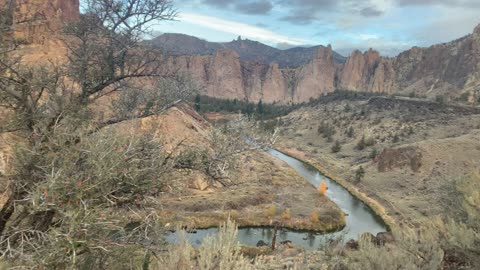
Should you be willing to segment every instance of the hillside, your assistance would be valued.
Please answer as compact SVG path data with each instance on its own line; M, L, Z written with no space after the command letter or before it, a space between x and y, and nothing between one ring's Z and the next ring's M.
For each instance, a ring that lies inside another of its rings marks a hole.
M209 42L189 35L172 33L165 33L155 38L151 42L154 46L163 50L168 54L176 56L187 55L212 55L220 49L226 49L234 51L239 55L242 61L258 62L264 64L269 64L276 63L282 68L296 68L305 64L312 60L317 50L324 46L302 47L298 47L282 50L254 41L247 39L242 40L240 37L236 40L229 42L220 43L216 42ZM344 63L346 58L335 52L334 53L334 59L335 63Z
M478 144L480 133L480 109L442 105L438 103L415 100L379 97L362 98L342 97L339 93L338 98L330 99L298 110L282 118L281 137L279 144L284 150L295 155L303 154L303 158L321 166L328 175L343 179L383 205L400 226L418 225L436 215L444 215L465 222L475 222L462 214L456 197L460 200L460 187L466 184L479 167L480 154ZM358 179L357 172L361 166L366 173ZM337 141L339 146L334 150Z
M189 74L204 86L205 94L213 97L256 101L288 103L301 103L338 89L345 90L407 94L427 97L432 99L439 95L447 99L455 99L460 98L474 104L480 96L480 25L475 28L473 33L455 41L426 48L414 47L393 58L384 57L372 49L366 52L354 51L343 64L331 47L294 48L275 55L271 48L257 42L245 40L239 40L223 44L214 44L189 37L190 44L201 44L195 49L195 53L208 52L202 55L195 54L176 56L171 56L168 60L166 71L179 71ZM166 43L171 48L179 48L175 38ZM295 68L283 68L290 65L295 66L302 62L303 64ZM272 55L282 60L272 61ZM169 34L158 39L168 39ZM186 54L189 50L184 50L182 54ZM312 53L314 57L306 57ZM291 59L297 59L293 63Z

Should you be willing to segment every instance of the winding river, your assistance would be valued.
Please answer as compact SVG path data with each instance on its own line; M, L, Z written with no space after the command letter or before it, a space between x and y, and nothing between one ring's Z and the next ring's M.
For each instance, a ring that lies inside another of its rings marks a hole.
M328 187L327 196L343 210L347 214L346 219L346 225L343 230L338 232L320 235L307 232L302 232L287 230L279 231L277 238L277 242L288 240L292 241L296 245L301 246L308 250L318 249L324 244L326 240L338 237L343 237L343 239L357 239L360 234L368 232L375 235L379 232L387 231L387 227L383 220L375 214L371 208L355 197L339 184L321 174L317 169L310 165L275 150L271 149L266 151L273 156L284 161L317 188L322 180L326 181ZM267 243L271 241L273 234L273 228L240 228L238 235L239 243L246 245L255 246L258 241L262 240ZM198 230L197 233L187 235L189 241L195 246L199 246L204 237L217 233L218 228L210 228L212 229ZM166 240L171 243L176 243L178 240L178 236L175 232L166 235Z

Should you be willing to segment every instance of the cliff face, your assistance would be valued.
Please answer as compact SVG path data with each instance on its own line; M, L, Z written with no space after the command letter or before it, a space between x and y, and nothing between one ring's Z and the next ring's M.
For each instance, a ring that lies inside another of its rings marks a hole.
M480 51L480 26L477 26L474 33L458 40L443 44L435 45L428 48L414 48L402 53L395 59L394 66L398 85L396 90L411 91L415 91L423 94L431 92L438 94L446 94L457 93L472 91L479 91Z
M187 56L169 57L166 63L165 73L170 74L181 72L188 75L201 84L203 90L202 94L214 97L243 100L246 99L254 101L262 100L269 103L276 102L283 102L292 98L285 93L287 88L282 72L277 64L265 65L253 62L244 62L240 61L239 56L236 52L229 50L219 50L212 56Z
M354 51L348 59L339 75L340 79L338 83L337 87L341 89L378 92L392 92L395 80L393 66L391 60L380 56L378 52L371 49L363 54L359 51Z
M333 60L333 52L330 45L326 48L319 48L316 57L308 64L300 69L297 77L298 83L293 92L293 100L295 103L299 103L307 101L311 98L315 98L324 93L333 91L335 88L335 66Z
M260 100L267 102L296 103L305 102L312 98L317 98L325 93L340 89L346 90L408 94L412 92L430 97L441 95L456 97L467 94L472 102L479 99L480 93L480 24L472 34L458 40L425 48L414 47L394 58L381 57L378 52L371 49L366 52L354 51L347 59L345 65L334 62L334 52L331 47L319 47L315 56L306 64L294 69L282 69L275 63L269 65L256 62L241 61L238 55L234 51L222 50L218 52L213 56L191 56L171 57L175 59L188 58L190 63L196 63L180 70L193 75L206 85L205 94L216 97L244 99L256 102Z
M181 51L186 49L194 55L171 55L165 65L165 73L173 73L182 72L190 75L203 86L203 94L213 97L267 102L296 103L305 102L312 98L317 98L326 93L339 89L347 90L409 94L413 92L430 97L441 95L456 97L466 95L472 103L480 98L480 25L469 35L454 41L425 48L414 47L393 58L382 57L378 52L371 49L366 52L354 51L345 61L340 61L338 54L329 47L318 46L307 48L298 48L282 51L257 42L241 39L227 43L211 43L183 35L180 43L186 42L188 46L176 43L178 36L164 36L156 41ZM25 40L31 44L41 44L54 39L54 35L64 23L79 18L79 0L0 0L0 9L7 12L3 19L12 25L14 37ZM201 55L206 50L208 54Z
M66 22L77 19L80 15L79 10L79 0L54 0L50 1L38 0L0 0L0 5L1 9L6 11L11 17L10 22L13 32L12 34L15 39L23 40L26 44L42 44L49 40L62 26Z

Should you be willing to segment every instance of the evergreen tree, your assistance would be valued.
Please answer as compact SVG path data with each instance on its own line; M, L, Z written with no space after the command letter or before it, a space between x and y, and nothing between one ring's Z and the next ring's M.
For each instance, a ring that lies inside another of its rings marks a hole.
M361 150L365 149L366 144L365 141L365 137L364 134L358 142L355 148L356 148L356 149L361 151Z
M262 100L260 100L257 105L257 114L260 116L262 116L265 112L264 106L263 105Z
M331 149L332 153L337 153L341 151L341 145L339 141L337 139Z
M195 102L194 106L195 110L199 112L201 109L201 104L200 106L201 101L201 97L198 93L195 98L195 99L194 103Z
M352 126L350 126L347 131L347 135L349 138L353 138L354 136L354 130Z
M356 171L355 174L355 178L356 182L360 182L363 178L365 174L365 171L361 165Z

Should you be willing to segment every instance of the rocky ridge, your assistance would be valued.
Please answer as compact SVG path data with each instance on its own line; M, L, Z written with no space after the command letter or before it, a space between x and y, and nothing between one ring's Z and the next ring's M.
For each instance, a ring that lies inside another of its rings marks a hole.
M168 62L172 71L181 71L191 75L205 86L205 94L217 98L244 99L255 102L262 100L266 102L298 103L305 102L312 98L317 98L326 93L337 89L359 91L411 94L433 98L438 95L455 98L465 94L471 103L477 102L480 92L480 24L472 34L451 42L424 48L414 47L392 58L380 56L379 52L371 49L366 52L354 51L347 59L345 65L334 60L335 54L331 47L319 47L316 53L308 63L296 68L282 68L275 62L264 64L257 61L242 61L241 56L233 50L221 49L212 55L171 56Z
M211 43L184 35L179 35L187 41L179 43L194 44L185 52L191 55L166 55L164 72L168 74L182 72L191 76L203 86L203 94L213 97L246 100L254 102L261 100L268 103L298 103L305 102L337 89L359 91L410 94L432 98L441 95L450 98L466 97L471 103L478 102L480 95L480 24L471 34L451 42L436 45L426 48L414 47L392 58L382 56L372 48L366 52L354 51L344 62L340 61L330 45L326 47L296 48L282 51L286 53L297 52L285 58L276 55L276 49L254 41L238 39L229 43ZM59 0L49 1L27 0L0 0L0 8L13 11L11 21L15 37L23 39L29 44L40 44L51 40L51 35L61 27L62 23L79 17L79 0ZM167 50L187 48L176 43L177 38L171 38L163 44L168 44ZM301 58L296 62L287 62L294 58ZM309 52L301 51L307 49L314 52L310 57ZM33 23L31 18L37 18Z
M264 64L269 64L276 62L282 68L296 68L306 64L313 59L319 48L326 48L321 45L309 47L296 47L283 50L269 46L253 40L239 38L230 42L211 42L191 36L183 34L169 33L165 33L153 39L149 43L158 48L160 48L166 53L173 56L192 55L214 55L219 50L223 49L232 50L239 54L241 60L258 62ZM334 52L334 59L335 63L345 63L346 58L338 53Z
M0 10L4 11L9 15L8 22L12 28L12 35L15 39L20 40L27 44L43 44L49 41L61 28L64 23L76 19L80 16L79 9L79 0L55 0L51 1L33 0L0 0Z

